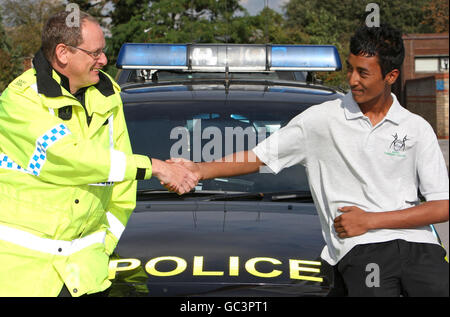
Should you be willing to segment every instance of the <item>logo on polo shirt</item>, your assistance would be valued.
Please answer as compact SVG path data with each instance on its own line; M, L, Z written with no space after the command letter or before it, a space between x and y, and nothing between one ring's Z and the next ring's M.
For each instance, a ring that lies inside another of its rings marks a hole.
M390 152L385 152L385 154L392 156L406 157L407 156L403 154L400 152L405 152L406 148L406 141L410 140L406 135L402 138L399 137L397 133L391 136L394 138L389 147Z

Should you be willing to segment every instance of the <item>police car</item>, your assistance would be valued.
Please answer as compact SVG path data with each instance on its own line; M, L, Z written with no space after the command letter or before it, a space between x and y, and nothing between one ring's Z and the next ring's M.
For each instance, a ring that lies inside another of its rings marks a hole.
M257 174L201 181L192 192L181 196L167 191L154 179L139 182L136 208L110 261L111 296L327 296L336 282L330 267L319 258L325 244L303 166L294 166L275 175L263 168ZM163 160L173 157L182 157L196 162L216 160L230 153L249 149L289 122L292 118L313 105L344 96L335 89L318 84L314 79L314 71L340 71L341 63L336 47L325 45L245 45L207 44L124 44L116 61L119 69L117 80L121 86L124 110L133 151Z

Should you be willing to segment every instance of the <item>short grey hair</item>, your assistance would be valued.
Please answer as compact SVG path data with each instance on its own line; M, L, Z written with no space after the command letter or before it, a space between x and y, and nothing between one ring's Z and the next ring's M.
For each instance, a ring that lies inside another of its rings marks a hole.
M68 11L63 11L58 13L57 13L49 18L44 27L42 33L42 48L44 55L48 61L53 62L55 55L55 49L58 44L62 43L71 46L76 47L83 42L81 30L84 21L89 21L98 24L100 23L92 16L85 12L81 11L80 12L79 20L80 22L78 26L72 26L67 24L67 16L72 13Z

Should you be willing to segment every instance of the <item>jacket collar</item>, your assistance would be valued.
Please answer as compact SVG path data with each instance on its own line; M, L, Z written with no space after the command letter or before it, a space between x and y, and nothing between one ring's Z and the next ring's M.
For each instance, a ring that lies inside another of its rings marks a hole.
M38 93L42 94L48 97L55 97L64 96L62 88L63 88L70 93L69 79L65 76L54 70L44 55L41 48L33 59L33 65L36 71ZM115 94L111 80L103 73L99 71L99 82L93 86L106 97Z

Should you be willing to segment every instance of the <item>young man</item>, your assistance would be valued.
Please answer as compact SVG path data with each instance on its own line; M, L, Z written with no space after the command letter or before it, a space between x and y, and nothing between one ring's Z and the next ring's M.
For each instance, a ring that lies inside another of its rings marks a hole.
M34 67L15 79L3 93L0 102L0 296L57 296L63 287L75 296L103 291L111 284L108 278L109 256L115 247L135 206L137 179L146 179L155 176L181 193L190 189L196 181L195 176L185 168L132 153L124 118L119 86L101 69L108 62L104 53L105 41L101 27L94 18L80 11L80 26L67 26L68 12L62 12L50 18L43 30L42 47L33 60Z
M387 26L373 28L361 27L351 39L350 53L347 59L347 77L351 90L343 100L335 100L311 107L296 117L287 125L250 151L243 153L244 162L236 162L236 154L219 162L197 163L177 160L196 173L200 179L229 176L257 172L262 165L266 165L275 173L292 165L301 164L306 167L311 190L319 215L326 244L321 257L341 273L350 296L448 296L448 263L444 262L445 251L438 243L429 224L447 221L449 217L447 169L435 135L431 127L425 120L403 108L391 92L391 87L398 78L404 55L404 50L401 33ZM368 276L375 269L379 274L379 283L367 283ZM418 189L426 199L425 203L419 204Z

